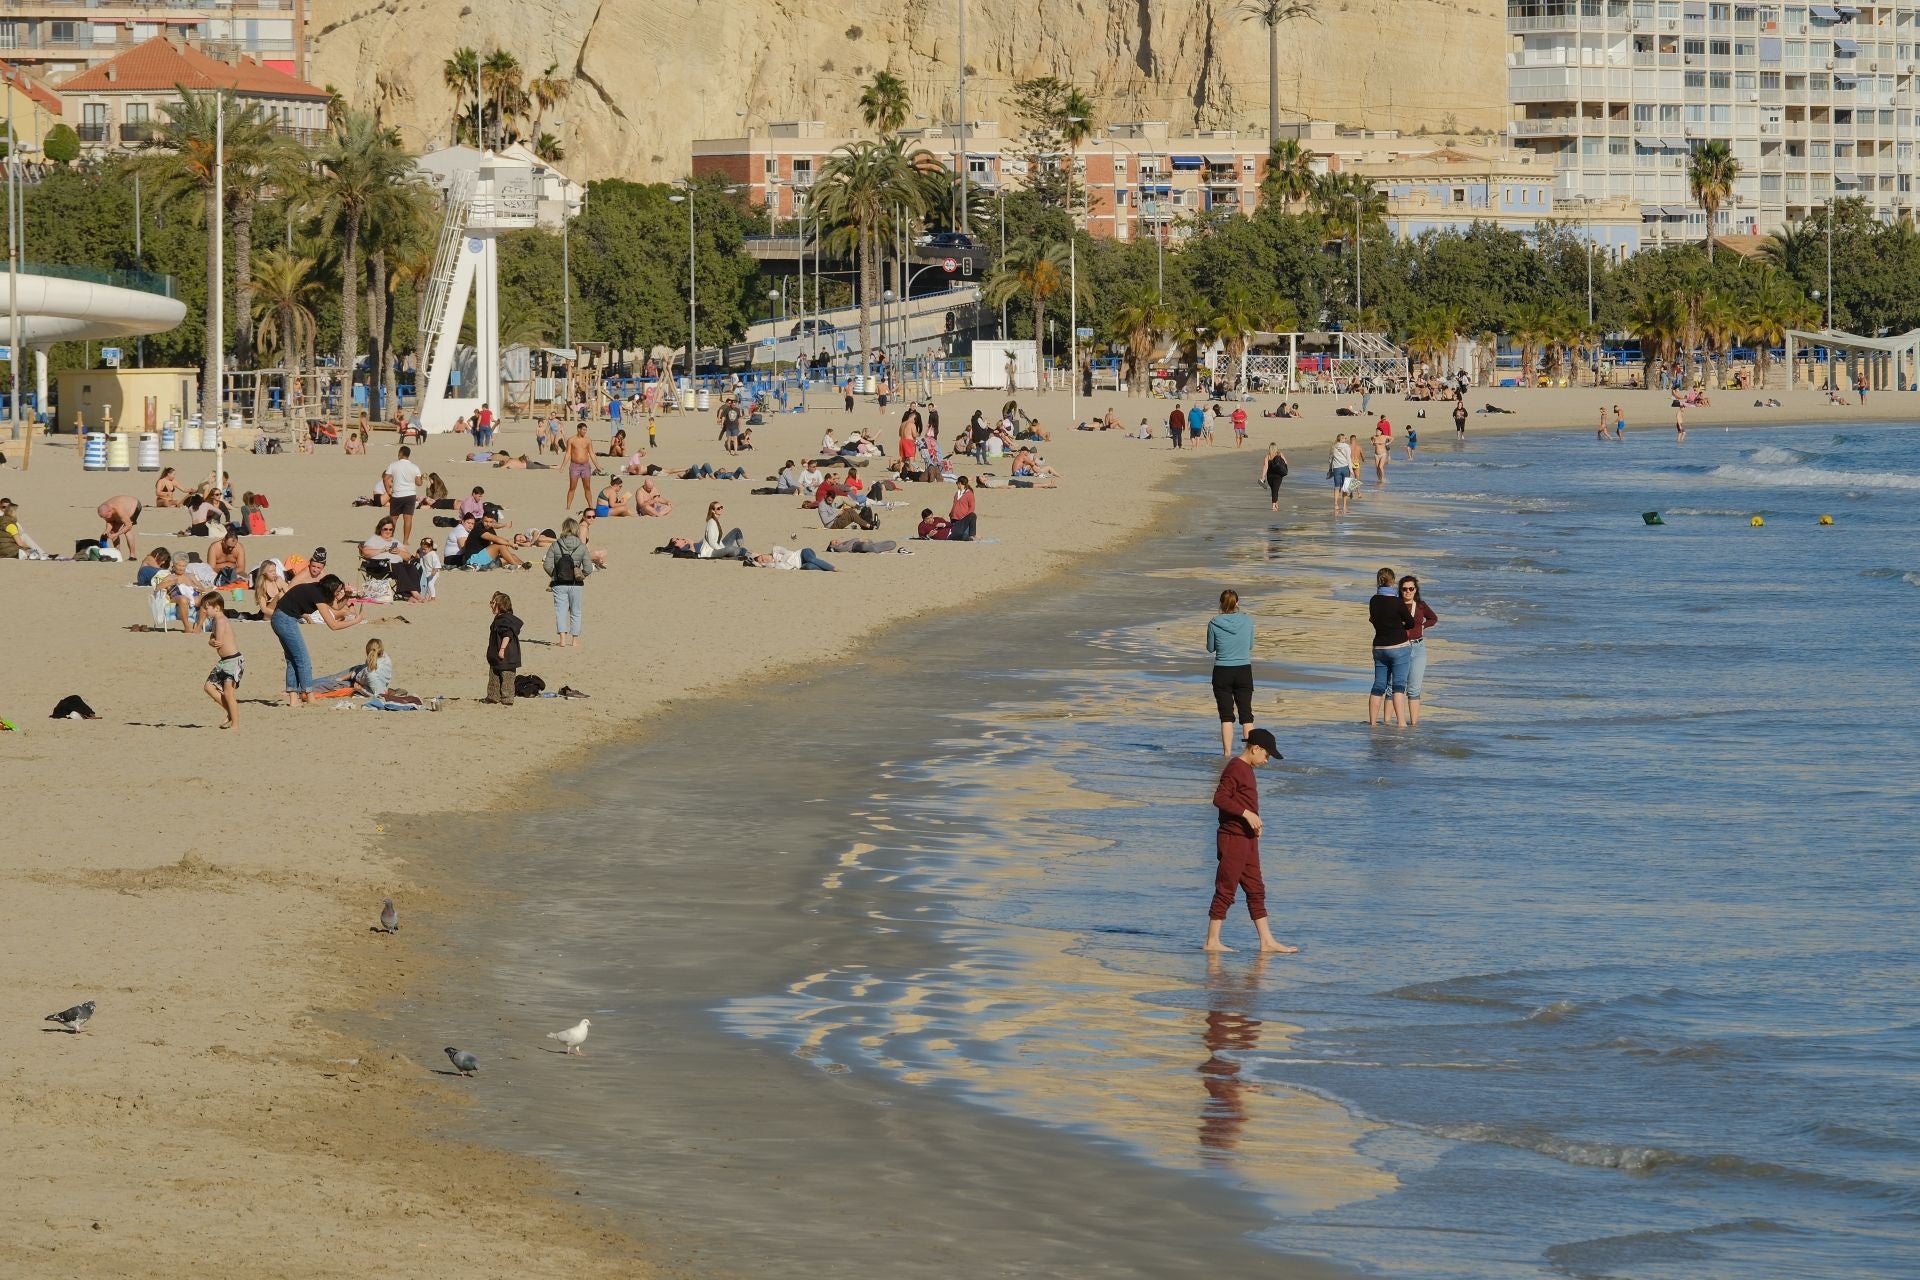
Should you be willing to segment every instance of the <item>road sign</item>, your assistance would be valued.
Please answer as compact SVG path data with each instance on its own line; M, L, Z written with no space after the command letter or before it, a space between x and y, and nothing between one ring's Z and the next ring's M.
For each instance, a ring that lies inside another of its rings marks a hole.
M774 336L769 336L761 339L761 346L770 348L776 346L778 342L778 338Z
M958 260L952 257L946 257L942 263L942 270L948 274L952 274L957 271L959 265Z
M122 357L122 349L115 347L102 347L101 354L104 365L109 368L119 368Z
M1080 339L1089 339L1093 337L1095 331L1089 327L1080 327L1075 330L1075 336Z

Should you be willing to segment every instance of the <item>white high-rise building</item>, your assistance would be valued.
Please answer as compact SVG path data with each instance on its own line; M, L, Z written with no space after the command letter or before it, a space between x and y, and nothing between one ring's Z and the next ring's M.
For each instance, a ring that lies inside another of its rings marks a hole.
M1864 4L1738 3L1725 0L1508 0L1509 96L1515 145L1532 148L1556 168L1556 198L1628 196L1638 201L1646 229L1641 245L1705 237L1705 215L1689 192L1687 172L1691 150L1708 139L1727 142L1741 169L1732 198L1719 212L1716 234L1768 234L1836 199L1860 196L1885 220L1913 217L1913 144L1920 135L1920 0Z

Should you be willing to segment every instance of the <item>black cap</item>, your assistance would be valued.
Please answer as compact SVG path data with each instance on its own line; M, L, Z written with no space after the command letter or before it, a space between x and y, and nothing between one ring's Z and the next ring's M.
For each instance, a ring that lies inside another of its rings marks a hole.
M1255 728L1246 735L1245 745L1251 747L1256 746L1262 748L1270 759L1283 759L1273 735L1269 730L1262 728Z

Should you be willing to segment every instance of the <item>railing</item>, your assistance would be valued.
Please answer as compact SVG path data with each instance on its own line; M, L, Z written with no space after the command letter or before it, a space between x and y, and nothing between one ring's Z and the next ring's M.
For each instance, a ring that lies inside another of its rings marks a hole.
M138 270L125 270L54 264L22 262L19 269L24 274L101 284L169 297L175 297L174 276Z
M119 136L122 143L134 145L145 145L151 143L159 129L153 121L123 123L119 127Z
M83 123L76 128L81 143L103 143L109 140L110 126L103 123Z

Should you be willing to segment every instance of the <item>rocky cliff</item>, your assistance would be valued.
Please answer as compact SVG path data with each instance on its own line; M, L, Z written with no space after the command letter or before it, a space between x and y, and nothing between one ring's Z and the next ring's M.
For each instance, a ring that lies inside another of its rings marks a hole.
M916 114L941 123L954 115L957 0L358 0L313 0L314 78L400 126L409 145L445 140L454 97L442 82L441 63L458 46L508 49L532 77L552 64L573 81L572 97L544 123L569 149L570 169L586 177L662 178L686 172L691 138L736 136L775 119L822 118L835 130L855 127L860 89L878 68L907 80ZM1093 91L1101 120L1168 119L1176 132L1197 126L1263 132L1268 114L1266 30L1241 14L1235 0L967 0L968 115L1016 126L1000 101L1020 79L1053 74ZM1320 22L1301 21L1282 31L1282 120L1308 115L1348 124L1408 130L1499 128L1505 118L1502 9L1496 0L1322 0Z

